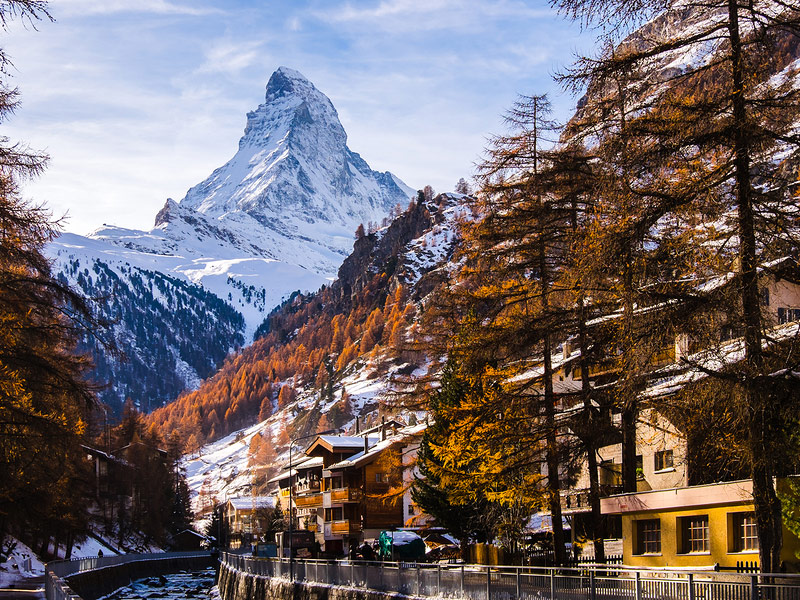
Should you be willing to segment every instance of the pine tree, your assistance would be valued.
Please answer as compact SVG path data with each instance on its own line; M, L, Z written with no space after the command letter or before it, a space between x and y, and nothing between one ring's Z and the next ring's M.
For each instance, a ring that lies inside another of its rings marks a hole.
M455 360L450 360L443 370L439 389L431 395L429 407L433 422L427 429L421 441L417 464L420 473L413 483L411 493L414 503L435 519L437 525L445 528L461 541L462 559L467 559L466 550L470 542L487 542L494 539L497 522L498 506L487 499L483 486L454 486L452 480L468 472L472 457L456 448L449 447L453 434L451 419L455 410L462 406L471 392L469 382L459 375ZM443 453L441 448L448 448L451 452Z

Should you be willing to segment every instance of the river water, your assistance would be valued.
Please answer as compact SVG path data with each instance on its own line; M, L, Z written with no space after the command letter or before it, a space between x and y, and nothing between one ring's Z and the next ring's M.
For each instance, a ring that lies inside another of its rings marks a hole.
M215 571L212 567L202 571L180 573L138 580L105 596L103 600L155 600L159 599L170 600L220 600L215 578Z

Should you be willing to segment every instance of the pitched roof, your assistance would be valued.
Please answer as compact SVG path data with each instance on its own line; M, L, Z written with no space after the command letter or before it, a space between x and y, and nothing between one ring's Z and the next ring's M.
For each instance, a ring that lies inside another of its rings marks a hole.
M234 509L239 510L273 508L276 506L276 498L272 496L246 496L242 497L229 498L228 502Z
M381 452L393 446L400 444L427 429L427 423L420 423L413 426L405 427L396 434L388 437L384 440L370 446L366 452L362 451L329 466L327 471L361 466L369 463L376 459Z
M315 439L306 451L306 454L310 454L316 447L321 447L330 452L336 452L357 451L364 448L365 440L365 436L348 436L326 435L321 435ZM379 440L379 436L367 436L369 443L374 444Z

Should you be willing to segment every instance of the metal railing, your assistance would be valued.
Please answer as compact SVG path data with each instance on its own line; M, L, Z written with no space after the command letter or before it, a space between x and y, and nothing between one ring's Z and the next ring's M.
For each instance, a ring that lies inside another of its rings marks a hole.
M64 578L78 573L140 561L169 560L177 558L192 558L209 556L209 552L189 551L191 552L178 552L131 554L112 556L80 558L69 560L54 561L46 564L45 585L45 595L48 600L81 600L80 596L71 589Z
M800 575L719 573L712 571L669 571L625 568L611 565L571 567L524 567L353 561L341 560L306 560L294 559L293 564L293 580L305 582L347 586L429 597L466 598L480 600L800 600ZM240 572L267 577L290 578L290 561L286 559L267 559L222 553L222 563Z

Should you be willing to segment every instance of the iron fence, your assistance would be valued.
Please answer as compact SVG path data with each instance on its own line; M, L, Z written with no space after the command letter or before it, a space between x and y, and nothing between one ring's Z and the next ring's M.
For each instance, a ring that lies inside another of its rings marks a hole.
M378 562L336 560L269 559L223 553L222 562L234 570L260 576L281 578L307 582L363 588L429 597L465 598L483 600L800 600L800 575L722 573L709 570L694 571L633 569L614 565L585 565L574 567L528 567Z

